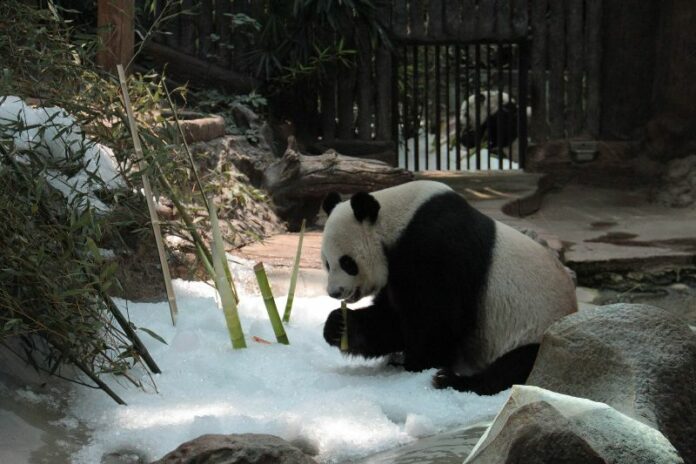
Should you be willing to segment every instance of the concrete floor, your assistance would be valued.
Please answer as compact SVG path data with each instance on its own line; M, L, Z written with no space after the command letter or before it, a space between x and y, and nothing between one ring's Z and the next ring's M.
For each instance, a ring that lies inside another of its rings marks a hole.
M619 271L643 270L652 266L677 266L696 265L696 210L669 208L650 203L647 191L610 189L579 185L568 185L558 191L543 193L542 178L539 174L513 173L462 174L438 172L418 176L445 182L461 193L476 207L490 216L519 229L533 229L555 248L563 248L566 265L580 272ZM252 260L259 260L279 266L291 266L297 246L297 234L283 234L239 250L241 255ZM321 232L313 231L305 236L302 264L304 268L321 269L320 252ZM509 214L531 213L521 218Z

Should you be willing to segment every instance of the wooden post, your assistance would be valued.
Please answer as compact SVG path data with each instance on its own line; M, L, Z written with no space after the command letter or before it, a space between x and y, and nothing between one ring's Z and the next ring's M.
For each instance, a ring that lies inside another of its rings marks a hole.
M550 12L548 44L549 50L549 112L550 134L553 139L561 139L565 137L565 85L564 78L566 59L566 44L565 40L566 36L565 19L565 2L549 0Z
M118 64L128 65L131 61L134 51L134 0L98 0L98 25L102 46L97 55L97 64L111 72L115 72Z
M567 40L567 84L567 106L566 110L567 120L566 128L568 137L578 136L582 133L584 124L583 99L583 84L585 67L584 54L584 48L585 40L583 26L583 0L569 0L567 4L566 14Z
M548 43L547 36L548 32L546 18L546 13L548 4L547 0L534 0L532 4L532 19L531 84L531 103L532 109L531 132L532 140L536 143L540 143L546 141L548 137L547 110L546 106L547 102L546 81L547 83L547 49Z

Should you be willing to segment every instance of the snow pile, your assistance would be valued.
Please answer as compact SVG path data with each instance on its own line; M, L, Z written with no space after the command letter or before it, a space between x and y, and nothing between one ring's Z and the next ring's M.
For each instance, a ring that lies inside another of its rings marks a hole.
M78 207L84 207L84 195L87 195L90 204L99 211L105 211L109 208L92 193L104 188L113 189L125 186L124 182L118 171L118 166L112 150L89 139L76 122L64 109L57 107L32 107L16 96L0 97L0 136L11 138L18 151L30 151L43 156L54 164L65 163L67 173L52 168L46 171L46 179L55 188L60 191L71 205L78 198ZM79 162L82 168L76 171L69 165ZM21 162L28 162L27 156L17 158Z
M413 137L405 140L400 139L398 156L400 168L415 170L415 158L416 142L418 145L418 162L420 171L437 170L437 154L436 150L437 136L431 133L427 134L427 141L425 131L420 128L417 141ZM481 160L480 170L519 169L519 164L507 158L507 147L505 151L505 159L501 159L496 153L489 153L488 148L481 148L480 152ZM457 166L457 147L453 135L448 145L444 132L440 136L440 170L455 170ZM459 148L461 171L477 171L475 150L468 149L463 145ZM513 144L513 152L517 152L517 140Z
M489 398L447 390L435 390L429 385L434 370L410 374L381 360L347 359L323 341L322 326L329 311L339 306L339 302L328 297L296 298L291 322L287 329L291 346L253 342L252 336L275 341L261 297L243 294L240 313L249 349L232 351L223 315L216 305L213 290L202 282L175 282L180 313L176 329L172 328L167 303L119 303L137 325L153 330L167 341L165 345L142 333L143 340L163 371L156 379L159 393L145 393L132 387L127 388L116 385L114 379L106 379L129 405L119 407L101 391L77 388L72 392L67 420L75 418L87 425L93 432L88 444L75 455L75 463L99 463L103 454L124 449L139 450L149 459L159 458L185 441L206 433L271 433L316 450L319 462L337 462L360 457L410 442L417 438L455 427L475 423L495 415L508 396L508 391ZM285 298L277 298L278 308L284 308Z

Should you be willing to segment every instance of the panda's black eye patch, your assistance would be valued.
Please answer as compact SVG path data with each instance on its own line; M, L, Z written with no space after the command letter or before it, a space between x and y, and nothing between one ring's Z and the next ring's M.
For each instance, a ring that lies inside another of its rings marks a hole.
M358 274L358 266L354 259L347 255L344 255L340 258L339 263L342 269L348 274L354 276Z
M324 263L326 270L329 271L330 269L329 263L328 260L325 260Z

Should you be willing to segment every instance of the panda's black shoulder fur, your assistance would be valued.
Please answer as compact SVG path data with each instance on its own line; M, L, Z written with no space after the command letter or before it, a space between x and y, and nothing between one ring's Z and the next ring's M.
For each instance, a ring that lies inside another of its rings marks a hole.
M436 194L424 202L415 212L393 245L385 248L388 264L387 286L383 290L401 319L401 325L406 345L412 348L407 368L420 369L436 366L448 365L463 348L456 342L468 339L469 332L476 329L477 316L485 288L495 246L496 230L495 222L474 208L461 196L453 191Z

